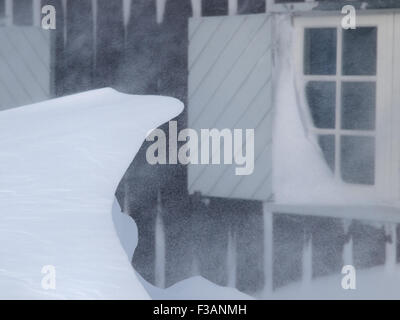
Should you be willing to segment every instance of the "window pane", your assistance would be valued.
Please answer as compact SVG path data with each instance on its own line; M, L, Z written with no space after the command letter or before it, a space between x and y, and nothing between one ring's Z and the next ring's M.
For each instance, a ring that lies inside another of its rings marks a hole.
M377 55L377 27L359 27L353 30L351 29L343 31L343 75L376 75Z
M14 24L19 25L32 25L33 23L33 8L32 0L19 0L17 1L13 1L13 18Z
M335 137L332 135L322 135L318 136L319 144L324 155L324 157L328 165L332 171L333 172L334 172L335 162Z
M336 97L336 82L330 82L312 81L307 83L306 89L306 93L307 99L315 127L320 128L335 128L335 119Z
M337 34L336 28L307 28L305 31L304 66L304 74L323 75L332 75L336 74L336 56Z
M341 125L342 129L355 130L375 130L375 116L376 110L375 106L376 102L376 86L375 82L342 82L342 123Z
M371 137L341 136L341 174L343 181L348 183L359 184L373 185L375 180L375 139Z

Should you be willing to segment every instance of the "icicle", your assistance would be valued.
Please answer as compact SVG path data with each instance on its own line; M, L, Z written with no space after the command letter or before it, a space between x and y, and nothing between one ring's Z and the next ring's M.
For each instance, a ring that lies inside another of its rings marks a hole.
M229 0L228 5L228 14L231 15L236 15L238 10L238 0Z
M63 29L64 47L66 47L67 39L67 22L68 24L67 18L68 14L67 13L67 0L62 0L63 16L64 20Z
M157 23L160 24L163 22L165 8L166 2L168 0L156 0L156 7L157 19Z
M12 25L13 23L13 0L6 0L5 3L5 14L7 18L6 24L8 25Z
M397 225L393 223L390 223L385 225L385 232L387 239L385 245L385 270L389 272L393 271L396 265L397 259L397 231L396 229Z
M236 286L237 262L236 264L236 238L234 234L230 231L228 237L227 259L227 269L228 273L227 286L230 287L235 288Z
M130 190L129 185L125 180L124 185L124 199L123 212L129 215L130 213Z
M302 266L302 283L303 287L309 287L310 284L312 280L312 235L310 235L308 239L305 239L303 251Z
M192 9L192 13L193 17L201 17L202 15L202 13L201 0L191 0Z
M264 202L263 206L264 230L264 294L265 298L272 293L273 289L273 214L268 208L268 204Z
M354 266L353 255L353 240L351 234L349 238L345 243L343 249L343 259L344 265L350 265ZM352 221L346 220L344 222L344 232L346 236L348 235L351 222Z
M96 69L97 63L97 27L98 7L98 1L96 0L92 0L92 7L93 27L93 73Z
M199 267L199 263L197 255L194 254L193 257L191 267L191 274L192 276L196 276L201 275L200 269Z
M158 193L157 200L155 230L155 285L161 288L165 288L165 263L166 259L165 238L164 227L163 223L162 214L162 210L161 195L159 191Z
M353 255L353 240L351 236L350 235L350 239L345 243L343 250L343 259L344 265L350 265L354 266Z
M127 33L128 27L130 20L131 14L131 10L132 0L123 0L123 17L124 33L124 37L125 45L127 42Z
M275 1L273 0L266 0L266 12L271 12L273 8L274 4L275 6Z
M39 27L41 23L41 0L33 0L33 25L37 27Z
M127 28L128 25L130 20L131 12L131 8L132 0L123 0L123 23L125 28Z

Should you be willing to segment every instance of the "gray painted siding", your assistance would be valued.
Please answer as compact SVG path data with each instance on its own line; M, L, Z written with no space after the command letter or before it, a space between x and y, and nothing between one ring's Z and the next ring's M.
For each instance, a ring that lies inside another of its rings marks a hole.
M272 140L272 19L268 14L255 15L196 18L190 18L189 26L189 127L198 130L216 128L221 130L225 128L236 129L255 129L255 169L253 174L248 176L235 176L236 164L230 165L189 165L188 174L189 193L200 192L206 196L246 199L266 200L270 198L272 185L271 180L272 158L271 154Z
M50 68L51 64L50 45L50 32L36 27L9 26L7 27L0 27L0 110L7 109L23 105L39 102L50 98L51 94Z

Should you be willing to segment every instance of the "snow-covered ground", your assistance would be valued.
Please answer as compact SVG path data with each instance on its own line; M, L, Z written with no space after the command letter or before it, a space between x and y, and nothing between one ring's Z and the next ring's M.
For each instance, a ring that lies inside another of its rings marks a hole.
M157 288L150 284L142 278L140 278L144 287L152 299L161 300L249 300L254 298L241 292L234 288L222 287L215 284L200 276L196 276L179 282L172 286L166 289Z
M299 282L284 287L277 290L272 294L261 294L258 298L265 299L300 299L331 300L342 299L346 300L353 299L400 299L400 266L388 271L384 266L368 269L356 271L356 290L350 289L346 290L342 288L341 283L344 275L337 275L318 278L305 285Z
M297 282L275 290L271 293L264 293L254 294L254 297L240 292L236 289L225 287L221 287L199 276L184 280L164 290L153 286L138 276L146 290L153 299L163 299L178 300L183 299L192 300L203 300L207 299L214 300L243 300L254 299L277 300L335 300L382 299L400 299L400 265L392 271L388 271L383 267L377 267L370 269L358 271L356 277L356 290L350 289L346 290L342 288L341 283L344 275L328 276L315 279L308 284Z

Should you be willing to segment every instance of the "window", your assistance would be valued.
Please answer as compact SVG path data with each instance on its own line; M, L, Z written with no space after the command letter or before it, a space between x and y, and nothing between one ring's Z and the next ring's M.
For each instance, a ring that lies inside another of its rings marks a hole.
M376 89L376 59L377 27L361 27L354 30L343 30L339 28L306 28L304 35L304 73L306 84L306 96L320 145L326 159L333 172L346 183L374 185L375 179L375 152L374 147L375 133Z
M399 177L398 168L393 170L393 164L397 160L397 142L390 118L393 113L393 94L392 89L393 65L392 60L395 48L390 34L394 29L394 14L371 15L357 15L357 29L344 30L341 26L342 16L310 17L297 17L295 21L298 41L296 48L298 56L297 63L304 85L304 93L309 107L311 119L310 128L315 134L324 157L336 180L359 188L364 187L374 188L385 195L398 193L392 190L397 188Z

